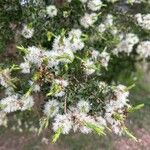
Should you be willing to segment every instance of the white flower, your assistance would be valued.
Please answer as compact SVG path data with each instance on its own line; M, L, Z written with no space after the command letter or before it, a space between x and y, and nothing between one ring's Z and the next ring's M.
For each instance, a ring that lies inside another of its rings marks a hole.
M56 53L56 57L55 55L56 60L64 63L71 63L74 59L74 55L71 49L70 42L70 40L64 37L59 36L57 37L56 37L53 43L53 51L57 52Z
M101 9L102 5L102 1L100 0L90 0L88 3L88 8L93 11L97 11Z
M65 93L64 91L61 91L57 93L53 96L58 97L62 97L66 94Z
M26 62L20 64L20 68L22 69L21 72L25 74L28 73L30 73L30 66L29 62L26 61Z
M13 95L14 91L15 90L11 87L9 87L5 89L5 95L9 96L12 95Z
M71 40L71 38L80 38L82 34L82 31L79 29L72 29L68 34Z
M70 48L70 42L67 38L59 36L57 36L54 40L53 45L52 46L54 51L58 52L62 52Z
M121 85L119 85L115 88L114 93L118 100L119 99L120 100L121 99L122 100L126 99L129 95L129 92L127 91L127 87L123 85L119 84Z
M127 34L126 35L118 45L117 48L116 47L113 51L113 53L117 55L119 52L124 52L128 54L128 55L132 52L133 46L139 42L139 38L137 37L138 36L132 33L129 33Z
M62 129L62 134L68 134L72 128L72 126L73 124L71 119L69 115L68 114L62 115L59 114L55 116L57 117L54 118L53 129L55 133L58 129L62 128L60 129Z
M138 45L138 46L136 50L140 57L143 58L148 58L150 55L150 41L144 41L142 42Z
M120 135L122 134L122 130L120 126L115 124L113 126L112 124L112 129L115 134Z
M0 103L3 107L2 111L5 111L3 112L8 113L16 111L21 109L20 100L18 99L19 97L19 95L15 94L16 95L12 95L5 98L1 99Z
M91 53L92 57L93 60L97 60L100 54L99 51L93 49Z
M22 106L21 110L23 111L31 108L32 106L33 108L34 102L34 101L32 96L23 96L21 100L22 104Z
M74 133L76 131L80 131L82 133L87 134L92 132L92 130L86 126L86 123L90 123L94 124L95 122L90 116L86 116L88 115L83 113L77 113L79 114L74 114L76 119L76 121L73 127Z
M84 63L84 68L85 66L84 70L87 75L93 74L95 72L96 68L94 67L96 67L93 61L89 60L86 60Z
M98 85L99 87L99 88L103 94L107 93L109 89L109 87L106 82L101 81L101 83L100 81Z
M40 90L40 86L38 84L34 84L33 89L34 92L39 92Z
M29 27L26 25L25 24L21 33L22 35L23 36L28 39L29 39L33 36L34 32L34 29Z
M112 14L108 14L106 17L105 21L104 22L104 23L106 27L110 27L113 26L113 15Z
M8 88L9 87L9 83L8 83L11 79L10 74L10 70L8 69L3 69L5 70L1 70L0 73L0 85L5 86L3 87Z
M106 120L101 116L97 116L96 119L97 124L103 126L107 126Z
M135 18L137 21L137 22L139 25L140 26L144 29L149 30L150 30L150 14L144 14L146 15L142 14L144 15L140 14L136 14L135 17Z
M94 24L97 20L98 18L96 13L92 13L92 14L85 13L85 15L80 19L80 23L84 28L88 28Z
M69 33L69 37L68 38L70 42L70 48L73 52L74 51L80 50L84 48L84 41L83 43L81 39L82 31L79 29L72 29Z
M43 56L42 49L38 48L34 46L30 47L28 47L26 56L24 58L26 61L30 62L39 67L41 66L43 60Z
M48 68L57 67L59 65L59 61L57 59L56 61L57 54L58 56L57 51L52 50L50 51L45 51L43 55L47 58L48 62Z
M106 25L102 23L98 26L98 30L101 34L102 33L106 31Z
M55 5L51 5L46 7L47 14L51 17L52 17L56 16L58 11L57 10L56 6Z
M46 103L44 106L44 111L43 109L44 114L48 117L53 117L58 113L59 109L59 104L56 100L52 99L54 100L50 100L47 102Z
M81 39L77 38L79 39L74 39L76 38L70 40L71 44L70 45L70 49L75 52L75 51L80 50L82 50L84 47L85 46Z
M32 81L29 81L30 85L30 87L31 85L34 92L39 92L40 90L40 86Z
M65 87L67 87L69 83L68 82L67 80L61 79L55 79L55 81L54 82L64 88Z
M107 68L110 58L110 57L109 53L108 53L104 51L100 54L101 61L101 65L106 68Z
M80 112L84 113L88 113L90 111L90 107L89 102L84 100L80 100L77 104L77 108L78 108Z

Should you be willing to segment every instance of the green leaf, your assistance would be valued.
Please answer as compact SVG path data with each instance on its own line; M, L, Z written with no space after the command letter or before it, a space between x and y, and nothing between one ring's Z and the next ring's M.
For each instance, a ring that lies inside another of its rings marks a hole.
M51 40L54 35L53 33L48 31L47 34L47 40L50 41L51 41Z
M136 86L134 85L136 84L132 84L132 85L126 88L125 91L128 91Z
M10 69L11 71L20 70L20 67L17 65L13 64L11 68Z
M125 127L123 130L126 135L127 135L132 139L137 142L137 138Z
M33 87L30 87L26 93L25 95L26 97L30 95L33 90Z
M52 141L54 144L59 138L62 132L62 128L63 129L61 126L60 129L59 127L53 136Z
M124 120L123 116L117 113L115 113L114 112L113 117L115 120L123 121Z
M104 131L105 127L101 126L98 126L94 124L86 122L85 124L88 128L92 129L92 131L99 135L106 135Z
M48 127L49 123L49 119L45 117L44 117L40 119L40 127L38 133L39 134L45 129Z
M141 104L137 105L138 106L128 108L128 112L134 112L144 107L144 104Z
M22 46L16 46L16 48L25 54L27 53L27 49L25 48L21 45Z
M60 92L61 90L61 86L59 86L59 85L54 83L51 88L50 92L46 94L48 95L46 96L51 96L55 94Z

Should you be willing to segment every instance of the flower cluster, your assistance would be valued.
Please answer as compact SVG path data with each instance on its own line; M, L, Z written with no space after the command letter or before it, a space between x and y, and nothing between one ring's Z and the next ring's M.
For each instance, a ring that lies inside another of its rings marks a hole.
M138 36L132 33L128 33L130 34L126 34L126 35L121 37L121 42L117 45L117 49L116 47L113 51L114 54L118 55L118 53L123 52L127 53L128 55L132 52L133 48L133 46L139 42L139 38L137 37Z
M32 113L31 117L35 116L39 123L39 132L51 126L54 132L53 142L55 142L61 134L68 134L71 132L80 132L86 134L93 132L99 135L105 135L105 131L108 129L119 135L129 133L126 128L125 121L129 112L133 108L128 98L130 88L126 87L126 83L122 83L121 76L128 67L124 67L125 61L133 64L140 57L148 60L150 53L150 42L147 37L148 33L144 30L146 38L136 32L137 28L133 29L136 24L135 19L131 20L135 23L133 27L128 22L122 23L126 18L125 14L119 11L118 7L126 5L127 13L131 14L128 6L132 3L131 7L138 2L140 6L141 1L137 0L121 2L117 0L109 0L105 1L99 0L68 0L55 5L55 2L50 2L49 6L43 2L37 4L33 1L32 6L28 6L26 2L21 1L22 9L26 11L32 10L27 8L33 7L33 11L26 16L27 17L21 33L23 39L17 43L18 55L23 55L14 64L9 66L9 63L3 64L0 68L0 88L5 95L2 95L0 102L0 125L6 126L7 118L8 114L23 114L22 116L26 116L26 113ZM145 15L137 14L135 17L139 25L144 29L149 30L149 14ZM22 124L20 119L18 128L22 131L20 127ZM37 128L32 127L30 130L37 131ZM29 128L27 124L25 128ZM131 134L128 135L133 138Z
M135 17L136 21L137 20L138 25L142 27L143 29L150 30L150 14L148 14L144 15L139 13L140 14L136 14Z

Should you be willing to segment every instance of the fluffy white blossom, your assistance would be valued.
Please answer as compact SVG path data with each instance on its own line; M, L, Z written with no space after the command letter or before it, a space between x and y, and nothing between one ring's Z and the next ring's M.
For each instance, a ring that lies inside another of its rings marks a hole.
M55 118L54 117L53 128L54 132L55 132L59 129L61 128L62 130L62 134L69 134L69 133L72 128L73 123L70 116L68 114L60 115L62 114L57 114Z
M88 3L88 8L93 11L97 11L101 9L102 5L102 1L100 0L90 0Z
M47 6L46 9L47 14L51 17L52 17L56 16L58 11L55 5L49 5L51 6Z
M84 43L81 39L82 31L79 29L72 29L69 33L68 32L69 36L68 38L70 42L70 48L73 52L74 51L80 50L84 48Z
M91 56L93 60L97 60L100 55L99 51L93 49L91 53Z
M78 108L80 112L84 113L88 113L90 110L90 106L89 102L84 100L80 100L77 104L77 108Z
M30 47L28 47L26 56L24 58L25 60L32 63L38 67L40 67L43 61L43 50L34 46Z
M119 52L124 52L128 54L128 55L132 52L133 48L133 46L139 42L139 38L137 37L138 36L132 33L129 33L127 34L126 35L118 45L116 49L113 50L113 53L117 55Z
M100 24L99 25L97 28L98 32L102 34L103 33L108 29L111 27L112 28L113 25L113 15L112 14L108 14L103 22ZM113 30L111 28L111 31Z
M112 129L114 132L115 133L120 135L122 133L122 129L121 125L122 120L119 120L115 118L115 115L118 115L123 118L125 117L124 112L125 108L127 108L131 106L128 103L129 100L126 98L129 96L129 92L127 90L126 86L122 85L118 85L118 86L114 88L113 93L112 99L106 101L105 104L106 104L105 107L104 106L106 112L105 113L104 117L109 124L110 124Z
M39 92L41 88L40 89L40 85L37 85L39 84L32 82L34 81L29 81L30 85L30 87L31 85L34 92Z
M105 24L101 23L98 27L98 31L101 33L105 32L106 30L107 29Z
M82 31L79 29L72 29L68 34L70 38L80 38L82 34Z
M101 116L97 116L96 119L97 124L103 126L107 126L106 120Z
M104 22L105 26L107 27L111 27L113 24L113 15L112 14L108 14L106 17L105 21Z
M9 87L5 89L5 95L8 96L13 95L14 91L15 90L11 87Z
M86 123L93 123L91 124L95 123L95 122L91 117L84 113L74 113L74 117L76 118L76 121L73 127L74 132L79 131L82 133L87 134L92 132L92 130L86 126Z
M52 99L54 100L50 100L47 102L46 103L44 106L44 111L43 109L44 114L48 117L54 117L57 113L58 115L59 109L59 104L56 100Z
M3 112L8 113L16 111L21 109L21 105L19 104L21 104L19 98L18 100L19 96L20 95L14 94L16 95L12 95L5 98L1 99L0 103L3 107L2 111L5 111Z
M20 68L22 69L21 72L25 74L30 73L30 66L29 62L25 61L27 62L24 62L20 64Z
M139 27L140 25L143 29L150 30L150 14L139 14L141 13L135 15L135 20L136 18L137 22L139 25Z
M106 68L107 68L110 58L110 54L105 51L103 51L100 55L100 57L101 65Z
M53 96L58 97L63 97L65 95L65 91L61 91L57 93Z
M9 83L11 79L10 74L10 70L8 69L3 69L5 70L1 70L0 73L0 85L5 86L3 87L8 88L9 87Z
M96 13L90 13L92 14L85 13L85 15L80 19L80 23L84 28L88 28L94 24L97 20L98 18Z
M57 51L52 50L50 51L45 51L43 54L46 59L47 57L48 65L47 63L48 68L49 68L57 67L59 65L59 61L55 58L58 56Z
M104 94L108 92L109 88L109 87L106 82L102 81L101 82L100 81L98 85L100 90L103 94Z
M120 100L121 99L122 100L126 99L129 95L129 92L127 91L127 87L123 85L119 84L114 90L114 95L115 93L116 98Z
M22 111L32 108L34 104L34 101L32 96L23 96L21 99L22 104L21 109Z
M144 41L142 42L138 45L138 46L136 50L140 57L143 58L148 58L150 55L150 41Z
M69 83L68 82L67 80L61 79L55 79L55 81L54 82L64 88L65 87L67 87Z
M23 36L28 39L29 39L33 36L34 32L34 29L26 25L24 25L23 28L22 33L21 31L22 36Z
M84 70L87 75L90 75L94 73L96 69L96 67L93 61L89 60L86 60L83 65L84 65L85 69L84 67Z
M69 39L68 39L64 37L59 36L57 37L56 37L53 43L53 51L55 51L55 53L56 57L55 55L56 60L57 60L61 62L67 63L71 63L74 59L74 55L72 51L70 46L70 42Z
M57 97L61 97L65 95L65 90L64 92L65 88L66 87L67 87L69 83L68 82L67 80L61 79L55 79L54 82L57 86L58 85L59 90L58 90L57 94L56 92L54 96Z

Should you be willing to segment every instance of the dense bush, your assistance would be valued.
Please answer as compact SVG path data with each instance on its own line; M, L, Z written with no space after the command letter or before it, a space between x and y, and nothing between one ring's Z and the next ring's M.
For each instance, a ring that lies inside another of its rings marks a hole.
M106 130L112 131L118 135L127 134L132 138L136 139L128 130L125 124L127 114L142 107L143 105L132 107L128 99L130 89L135 86L136 79L136 64L142 61L148 61L150 54L150 13L149 15L150 5L149 1L135 0L123 0L125 1L109 0L104 1L98 0L69 0L64 1L34 0L8 1L0 2L1 7L0 42L1 60L0 64L1 66L0 70L1 98L0 105L1 107L0 124L6 126L8 120L14 116L14 120L19 119L20 124L20 120L26 129L30 124L34 124L33 130L40 132L49 127L55 132L52 142L55 142L61 134L68 134L71 132L80 132L86 134L93 132L99 135L105 135ZM10 47L10 43L17 47L17 52L15 47ZM39 125L36 124L38 119Z

